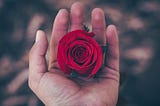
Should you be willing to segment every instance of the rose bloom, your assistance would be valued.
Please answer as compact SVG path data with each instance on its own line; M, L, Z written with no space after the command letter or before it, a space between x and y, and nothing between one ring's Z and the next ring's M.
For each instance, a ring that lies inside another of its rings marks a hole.
M79 75L91 77L95 75L98 71L100 68L102 64L102 56L103 58L102 50L101 46L92 38L94 35L95 34L91 32L91 33L86 32L83 30L77 30L70 32L65 35L64 36L59 42L58 49L57 57L58 59L58 63L60 67L61 70L66 74L76 73Z

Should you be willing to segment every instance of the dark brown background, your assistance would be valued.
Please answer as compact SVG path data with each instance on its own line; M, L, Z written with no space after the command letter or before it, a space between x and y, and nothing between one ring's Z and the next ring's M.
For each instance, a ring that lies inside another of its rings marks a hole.
M92 8L97 7L102 8L105 12L107 24L113 24L117 25L119 33L120 43L120 48L121 56L120 67L122 76L121 79L121 83L118 106L160 106L160 71L159 67L160 63L159 56L160 50L159 46L160 38L160 0L93 0L80 0L85 4L86 10L85 16L87 25L90 26L90 13ZM34 41L36 29L42 29L46 31L49 40L51 33L52 23L56 14L60 8L69 8L75 0L0 0L0 106L44 106L31 91L28 87L27 81L28 73L28 53Z

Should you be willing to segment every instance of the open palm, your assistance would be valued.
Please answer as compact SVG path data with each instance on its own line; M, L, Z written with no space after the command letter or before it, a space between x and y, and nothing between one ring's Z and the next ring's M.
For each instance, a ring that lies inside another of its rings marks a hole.
M57 48L59 40L69 31L73 31L74 30L79 29L83 30L83 24L84 20L83 18L84 12L84 8L82 4L77 2L72 5L70 15L65 9L61 9L58 13L56 17L53 25L53 29L50 43L49 48L50 48L49 65L47 65L46 61L45 56L48 46L48 42L45 33L42 31L37 31L36 41L32 48L30 52L29 59L29 86L38 97L42 100L45 105L50 106L115 106L117 102L118 95L119 81L119 56L118 37L117 32L115 26L110 25L106 28L104 12L98 8L93 9L91 16L92 26L92 30L95 34L95 40L99 43L107 46L108 47L105 53L104 66L103 64L102 69L95 79L85 80L78 78L73 78L67 77L61 72L57 63Z

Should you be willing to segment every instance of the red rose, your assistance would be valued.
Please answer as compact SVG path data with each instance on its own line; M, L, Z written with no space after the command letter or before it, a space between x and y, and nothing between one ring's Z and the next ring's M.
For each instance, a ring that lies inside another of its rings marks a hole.
M102 62L102 49L100 45L93 39L92 38L94 35L94 33L89 33L82 30L78 30L70 32L67 34L59 41L57 59L58 57L58 63L60 67L61 70L66 74L71 74L73 71L81 75L86 75L89 77L91 77L96 74L101 66Z

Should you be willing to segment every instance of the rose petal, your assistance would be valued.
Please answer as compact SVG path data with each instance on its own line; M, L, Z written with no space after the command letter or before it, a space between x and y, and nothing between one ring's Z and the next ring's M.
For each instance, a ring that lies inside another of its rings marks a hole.
M62 71L67 74L71 73L71 71L75 71L80 74L92 76L97 73L97 72L101 66L102 62L102 50L100 46L95 40L90 37L93 37L94 35L94 33L89 33L82 30L78 30L70 32L63 37L59 42L57 58L58 58L58 63Z

